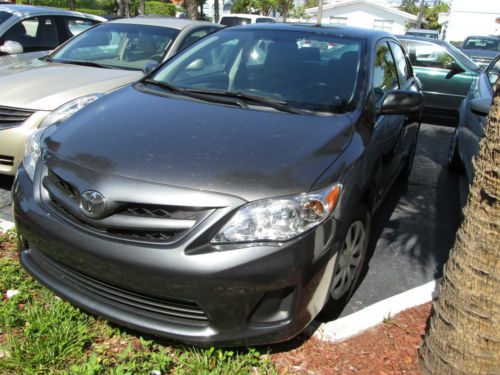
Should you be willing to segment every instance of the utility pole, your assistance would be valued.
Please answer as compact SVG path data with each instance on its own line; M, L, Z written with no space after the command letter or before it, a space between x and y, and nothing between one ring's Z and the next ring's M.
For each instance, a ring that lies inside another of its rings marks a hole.
M318 12L316 25L319 26L321 26L323 10L323 0L319 0L318 5Z
M417 29L421 29L422 27L423 12L424 12L425 1L423 0L421 0L420 6L419 10L418 15L416 26Z

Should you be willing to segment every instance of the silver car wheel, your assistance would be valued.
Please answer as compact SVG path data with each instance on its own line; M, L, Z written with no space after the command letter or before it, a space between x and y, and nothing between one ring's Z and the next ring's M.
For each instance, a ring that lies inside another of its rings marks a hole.
M338 299L347 293L356 277L362 262L366 235L366 230L362 221L354 221L348 229L347 235L341 250L337 256L337 260L335 264L331 294L334 299Z

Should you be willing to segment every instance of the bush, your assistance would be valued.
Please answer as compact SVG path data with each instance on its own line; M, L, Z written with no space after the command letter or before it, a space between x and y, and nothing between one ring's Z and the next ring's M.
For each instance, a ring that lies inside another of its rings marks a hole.
M175 16L176 14L176 7L174 4L170 3L164 3L157 1L147 1L146 4L146 8L145 10L147 15L160 15Z
M85 10L86 13L99 14L105 14L110 12L114 7L116 1L110 0L76 0L76 6L79 11ZM68 0L21 0L22 5L23 4L60 8L67 9L68 7ZM103 13L91 12L88 10L101 10L106 11Z

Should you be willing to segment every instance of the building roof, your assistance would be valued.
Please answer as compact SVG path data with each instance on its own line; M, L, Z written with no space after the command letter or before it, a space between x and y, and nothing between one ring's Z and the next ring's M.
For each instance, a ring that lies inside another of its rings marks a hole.
M336 9L356 4L365 4L385 11L402 17L412 21L417 21L417 16L400 10L398 9L368 0L349 0L337 3L329 4L323 4L323 10ZM310 8L306 9L306 13L310 14L314 14L318 12L318 7L313 7L315 8Z

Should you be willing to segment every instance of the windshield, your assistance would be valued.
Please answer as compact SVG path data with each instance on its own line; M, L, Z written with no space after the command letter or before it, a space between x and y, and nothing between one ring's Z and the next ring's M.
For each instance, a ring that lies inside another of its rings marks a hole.
M224 29L210 36L175 57L149 78L186 91L205 92L235 94L271 99L287 106L306 110L337 113L347 111L354 102L360 78L361 40L332 35L320 31L316 32L240 29Z
M11 13L7 13L7 12L0 11L0 24L1 24L6 20L11 17Z
M161 27L131 24L108 23L99 25L82 33L51 55L51 61L67 63L78 62L90 65L124 69L141 70L149 61L160 62L177 35L179 30Z
M464 44L463 48L466 49L487 50L496 51L500 51L500 39L498 40L487 38L473 37L475 38L468 38Z

